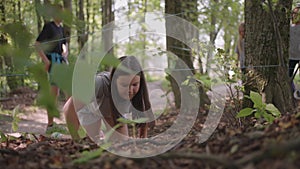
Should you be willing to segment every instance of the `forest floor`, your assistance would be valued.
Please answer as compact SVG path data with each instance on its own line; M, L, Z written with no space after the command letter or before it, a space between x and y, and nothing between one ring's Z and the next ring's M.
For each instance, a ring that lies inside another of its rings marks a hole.
M2 112L11 112L15 111L22 112L18 126L15 132L11 129L13 120L12 115L0 114L0 131L10 137L5 141L1 135L0 156L0 164L1 168L9 169L30 168L34 169L59 168L71 168L86 169L90 168L121 169L128 168L133 169L150 168L175 169L184 168L188 169L205 168L209 169L214 168L243 168L250 169L263 168L282 169L280 168L290 169L299 168L300 164L300 113L289 114L289 113L284 114L272 124L259 124L254 118L237 119L233 116L236 114L236 104L228 100L223 114L221 120L213 134L204 143L200 143L199 133L200 133L209 110L202 109L198 115L194 125L188 135L178 144L170 150L163 154L146 158L128 158L115 155L105 150L100 154L86 155L86 151L95 152L100 149L97 145L87 139L77 142L72 141L70 138L52 138L44 134L46 126L46 113L44 109L36 107L34 101L38 93L28 88L22 88L9 94L7 99L1 99ZM155 127L150 129L149 135L156 135L169 128L178 115L178 111L171 106L168 110L157 119ZM55 122L64 124L63 117ZM87 160L88 157L92 159Z

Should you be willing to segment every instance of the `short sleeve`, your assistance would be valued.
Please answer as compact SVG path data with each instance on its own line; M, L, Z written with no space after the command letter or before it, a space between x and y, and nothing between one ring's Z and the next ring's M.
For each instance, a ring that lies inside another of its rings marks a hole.
M85 106L78 111L77 112L78 118L81 125L88 125L94 123L100 119L102 117L98 107L98 104L95 102L93 102Z
M109 78L109 72L102 72L98 74L97 75L95 79L95 94L98 104L101 105L103 101L103 98L107 96L109 96L109 89L110 91L109 86L110 81Z
M103 103L104 97L105 97L107 93L106 93L109 87L108 79L109 80L107 76L104 76L104 74L97 74L95 77L95 97L92 99L90 104L84 106L84 107L77 111L78 118L81 125L88 125L94 123L103 117L101 113L99 108Z
M42 30L36 40L36 41L41 42L47 41L50 33L51 32L50 29L51 31L50 24L48 23L44 25Z

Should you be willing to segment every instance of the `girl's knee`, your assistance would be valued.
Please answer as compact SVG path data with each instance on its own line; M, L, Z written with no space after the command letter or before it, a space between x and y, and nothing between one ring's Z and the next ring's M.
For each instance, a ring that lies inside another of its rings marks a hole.
M69 116L67 115L72 114L73 109L74 111L73 99L71 98L69 98L63 107L63 112L65 116Z

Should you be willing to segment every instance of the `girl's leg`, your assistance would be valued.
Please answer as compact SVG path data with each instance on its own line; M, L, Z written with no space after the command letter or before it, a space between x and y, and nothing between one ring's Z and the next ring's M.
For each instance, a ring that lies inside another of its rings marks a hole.
M71 136L74 140L76 140L80 139L80 137L78 133L79 128L80 124L77 116L73 102L73 101L72 97L70 97L65 104L63 108L63 110L65 117L68 129Z
M51 94L54 95L55 99L55 103L57 104L57 100L59 93L59 88L56 86L51 86ZM50 114L51 113L47 111L48 120L47 124L49 124L46 126L52 126L54 121L54 117Z

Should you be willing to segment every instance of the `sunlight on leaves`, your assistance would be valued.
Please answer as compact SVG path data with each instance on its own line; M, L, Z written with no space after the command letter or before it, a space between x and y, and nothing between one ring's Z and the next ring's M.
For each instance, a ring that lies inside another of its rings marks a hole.
M250 97L254 104L254 107L257 108L262 106L263 105L262 101L262 97L259 93L251 91L250 93Z
M267 104L266 106L266 110L267 110L273 115L276 117L279 117L281 113L280 112L273 104Z

